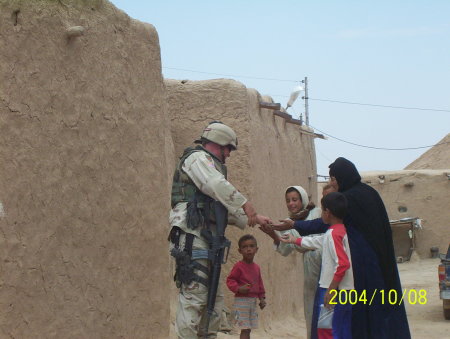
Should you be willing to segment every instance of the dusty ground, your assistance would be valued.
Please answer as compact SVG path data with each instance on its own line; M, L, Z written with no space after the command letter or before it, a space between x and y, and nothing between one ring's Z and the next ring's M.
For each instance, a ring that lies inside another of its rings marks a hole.
M413 289L418 291L422 289L427 291L427 302L423 305L406 303L406 307L412 336L412 338L420 339L424 338L429 339L441 339L450 337L450 321L444 319L442 309L442 302L439 298L437 278L438 280L437 268L439 261L438 259L414 259L410 262L399 264L399 269L402 282L402 286L408 290ZM290 319L273 325L269 328L256 330L252 332L252 337L264 339L287 338L306 338L304 321L300 319ZM240 338L237 333L228 335L221 333L218 338L223 339L231 339Z

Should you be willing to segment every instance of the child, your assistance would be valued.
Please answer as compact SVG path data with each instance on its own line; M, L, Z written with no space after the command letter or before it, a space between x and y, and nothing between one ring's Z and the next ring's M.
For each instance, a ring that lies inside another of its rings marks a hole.
M234 304L236 325L241 329L240 339L249 339L251 330L258 327L258 315L256 307L257 299L259 299L259 305L262 310L266 306L265 295L265 291L260 271L260 267L253 261L255 255L258 250L257 242L254 236L248 234L241 237L238 242L239 252L242 256L242 260L235 264L227 278L227 285L230 290L235 293L235 300Z
M351 305L348 301L346 304L339 304L339 293L343 293L347 295L340 297L344 300L348 300L348 290L354 289L353 274L351 266L351 258L349 245L346 230L343 224L343 220L347 212L347 201L343 194L336 192L332 192L323 197L321 201L322 205L322 218L324 223L331 225L324 235L317 237L311 237L297 238L290 234L282 238L281 241L298 245L307 248L318 248L322 249L322 261L320 278L319 283L319 305L323 304L319 317L318 329L317 334L319 338L340 338L351 339ZM337 303L334 309L332 316L331 326L322 324L320 320L324 314L331 312L332 304L329 304L333 297L333 304Z
M303 307L307 333L307 339L312 339L311 332L313 320L314 301L319 279L321 263L321 254L320 250L311 250L296 246L291 244L280 242L280 236L291 233L295 238L300 237L300 235L295 229L285 230L280 232L267 228L259 228L272 238L276 252L283 256L287 256L294 252L298 252L303 253L302 257L303 263ZM309 199L308 194L304 188L300 186L289 186L285 191L284 197L289 215L289 219L293 222L296 220L310 220L320 218L321 213L321 209L316 207Z

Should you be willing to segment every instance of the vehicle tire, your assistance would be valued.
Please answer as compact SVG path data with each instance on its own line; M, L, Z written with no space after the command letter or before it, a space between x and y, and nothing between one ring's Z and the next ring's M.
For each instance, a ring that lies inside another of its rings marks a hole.
M445 319L450 320L450 309L445 309L443 310Z
M450 300L443 300L443 311L445 319L450 320Z

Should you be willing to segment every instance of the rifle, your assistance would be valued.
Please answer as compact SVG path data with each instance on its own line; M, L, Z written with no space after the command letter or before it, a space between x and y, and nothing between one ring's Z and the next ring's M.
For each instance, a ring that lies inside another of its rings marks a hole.
M218 201L213 201L214 207L216 223L216 235L213 237L210 230L203 229L201 233L206 238L210 245L210 248L208 254L208 258L211 264L210 267L207 302L207 308L206 321L204 331L204 338L208 338L209 322L214 311L216 296L220 279L221 265L226 263L231 243L228 239L225 238L225 231L228 220L228 210ZM225 249L227 249L226 257L225 254Z

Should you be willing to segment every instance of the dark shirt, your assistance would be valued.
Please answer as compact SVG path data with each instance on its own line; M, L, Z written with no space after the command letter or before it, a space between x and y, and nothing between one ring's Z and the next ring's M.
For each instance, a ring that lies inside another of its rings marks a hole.
M329 225L324 223L321 218L316 218L318 219L306 220L296 220L294 224L294 228L298 231L300 235L305 236L313 234L317 234L324 233L328 230L329 226Z

